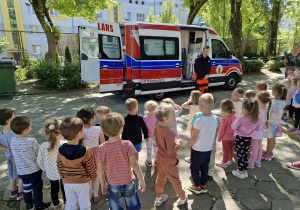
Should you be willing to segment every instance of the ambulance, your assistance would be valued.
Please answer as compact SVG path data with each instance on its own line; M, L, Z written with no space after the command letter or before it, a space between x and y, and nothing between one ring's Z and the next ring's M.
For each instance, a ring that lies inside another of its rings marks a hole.
M82 83L99 83L100 89L100 93L111 92L123 95L150 95L157 99L163 98L167 92L177 91L191 89L195 89L194 70L194 62L198 55L202 52L202 48L206 45L210 46L211 70L211 74L209 78L209 86L222 86L230 90L235 88L238 83L242 81L242 70L240 61L234 57L220 36L212 29L202 25L186 25L143 23L132 23L120 24L113 22L98 19L97 23L97 27L79 26L79 30L81 78Z

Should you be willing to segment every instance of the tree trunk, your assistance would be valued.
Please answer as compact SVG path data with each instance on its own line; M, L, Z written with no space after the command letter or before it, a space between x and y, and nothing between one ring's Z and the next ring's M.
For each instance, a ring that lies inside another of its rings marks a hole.
M241 46L242 40L242 17L241 10L242 0L230 0L231 6L231 12L230 25L230 29L233 41L234 46L234 50L237 58L240 60L242 67L243 70L245 66L245 63L242 51L242 44Z
M51 32L45 32L47 38L48 46L48 53L46 59L45 57L46 61L48 61L56 62L56 54L59 38L55 37Z
M279 22L279 21L281 17L280 7L281 7L282 0L275 0L273 6L271 13L271 18L269 28L269 38L266 49L267 49L267 54L270 55L276 55L277 37Z
M190 3L190 8L187 20L187 24L190 25L192 24L198 12L201 8L208 0L198 0L195 5L194 2L194 0L191 0Z

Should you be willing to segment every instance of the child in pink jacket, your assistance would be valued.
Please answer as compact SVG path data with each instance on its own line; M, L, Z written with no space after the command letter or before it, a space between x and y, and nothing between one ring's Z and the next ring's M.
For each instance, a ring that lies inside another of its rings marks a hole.
M226 99L221 101L221 113L223 117L221 121L218 139L219 143L222 139L223 156L223 160L215 164L220 167L227 168L228 163L230 165L234 154L235 144L235 138L234 131L231 127L232 123L238 118L234 110L234 105L232 101L228 99Z

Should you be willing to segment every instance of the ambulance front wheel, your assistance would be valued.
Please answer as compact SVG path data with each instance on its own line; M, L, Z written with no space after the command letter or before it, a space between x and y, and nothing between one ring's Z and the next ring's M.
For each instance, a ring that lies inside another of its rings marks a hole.
M227 90L231 90L235 89L236 86L238 82L238 77L234 74L230 74L232 75L229 75L225 83L225 87Z
M161 92L159 93L151 94L150 97L151 98L155 100L162 100L166 95L166 93L165 92Z

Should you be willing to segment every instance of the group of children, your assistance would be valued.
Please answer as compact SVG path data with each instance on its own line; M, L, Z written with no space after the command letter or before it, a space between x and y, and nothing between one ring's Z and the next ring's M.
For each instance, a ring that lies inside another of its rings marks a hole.
M39 146L35 138L27 137L31 130L31 119L24 116L15 116L15 112L8 108L0 110L0 124L5 127L0 135L1 150L5 150L11 187L11 198L24 199L27 209L33 209L34 204L36 209L50 209L51 203L43 203L43 186L42 171L46 172L51 184L51 198L55 209L60 209L65 202L65 209L76 209L78 205L82 209L91 209L91 203L99 202L100 197L99 190L100 184L102 194L108 193L108 200L111 209L123 209L123 200L127 209L140 209L141 205L137 192L135 182L137 176L142 192L147 188L138 161L142 146L142 139L146 139L147 153L147 158L144 163L150 168L153 164L157 167L156 192L155 206L160 206L168 199L168 195L163 193L163 188L168 178L179 198L176 204L181 205L187 204L188 196L182 187L178 167L178 153L183 141L179 137L176 118L182 112L182 108L190 110L189 120L187 129L191 131L191 138L189 144L190 156L184 159L190 163L192 182L189 190L197 194L207 193L206 183L209 176L213 176L215 162L216 140L222 141L222 147L223 159L215 165L225 168L232 163L234 152L237 151L237 161L238 169L231 172L235 176L242 179L248 178L247 168L261 167L261 159L271 160L274 156L272 152L276 143L275 138L281 136L281 117L285 110L288 90L284 83L275 83L272 87L272 99L267 89L267 84L259 81L256 86L256 91L249 90L244 93L243 89L238 88L233 91L231 100L227 99L221 101L221 110L222 118L219 126L218 117L211 112L216 104L216 99L213 95L208 93L202 94L197 90L192 91L189 100L180 106L174 103L172 99L166 98L159 104L153 100L145 102L145 116L138 115L138 101L132 98L126 99L125 106L130 113L123 118L119 113L111 112L110 108L103 106L97 107L96 114L91 107L81 107L77 112L76 117L70 117L63 120L54 119L46 120L45 125L45 133L48 137L48 141ZM262 151L262 141L264 137L268 138L266 151ZM293 104L298 104L297 91L294 97ZM60 187L63 195L63 199L59 199L58 195ZM248 162L248 152L252 145L251 158ZM300 112L300 103L296 111L296 119ZM93 126L96 117L100 123ZM154 152L154 163L152 158Z

